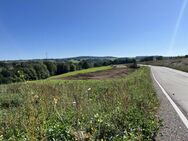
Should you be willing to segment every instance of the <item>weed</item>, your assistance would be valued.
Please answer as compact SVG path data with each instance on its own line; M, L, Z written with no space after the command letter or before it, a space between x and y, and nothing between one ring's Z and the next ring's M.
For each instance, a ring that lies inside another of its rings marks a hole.
M159 127L159 122L155 115L159 104L152 86L150 76L149 68L142 67L123 79L101 80L91 80L85 81L81 80L75 81L49 80L24 83L14 84L14 88L15 89L9 89L12 85L4 85L0 86L1 91L6 93L6 96L1 94L1 103L7 103L7 97L10 97L9 102L14 101L21 104L19 105L13 104L14 106L7 105L8 109L1 107L0 109L4 114L0 118L0 138L3 140L50 140L48 141L61 140L65 141L68 140L75 140L79 141L86 140L104 140L108 141L133 140L152 140Z

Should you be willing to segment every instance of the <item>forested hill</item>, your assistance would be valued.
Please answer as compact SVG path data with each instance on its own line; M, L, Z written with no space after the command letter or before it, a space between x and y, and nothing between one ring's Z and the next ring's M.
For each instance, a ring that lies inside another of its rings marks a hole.
M133 63L136 61L142 63L146 63L150 61L156 62L158 60L162 61L166 59L169 63L169 60L176 60L181 59L188 58L188 55L185 56L170 57L156 56L142 56L134 58L118 58L109 56L105 57L85 56L76 57L59 59L42 59L26 60L0 61L0 84L5 84L9 83L27 81L32 80L36 80L45 79L51 76L52 76L65 73L72 71L85 69L93 67L108 66L108 65Z
M24 59L20 60L0 60L0 62L5 62L9 63L18 62L22 62L37 61L54 61L58 62L67 61L74 61L89 60L113 60L118 58L119 57L107 56L101 56L103 57L95 56L79 56L77 57L60 58L52 58L38 59L34 59L22 60Z
M105 57L91 57L87 56L85 57L66 58L64 59L43 59L27 60L7 61L1 61L0 64L0 84L5 84L9 83L27 81L32 80L36 80L45 79L51 76L52 76L65 73L72 71L85 69L89 68L94 67L106 66L116 64L122 64L131 63L135 60L132 58L125 58Z

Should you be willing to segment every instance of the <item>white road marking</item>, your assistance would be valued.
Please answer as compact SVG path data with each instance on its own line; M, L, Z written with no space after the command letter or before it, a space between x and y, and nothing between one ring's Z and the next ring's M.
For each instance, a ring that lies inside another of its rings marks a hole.
M153 72L152 71L151 69L152 74L154 79L161 89L162 91L170 102L177 113L186 127L188 128L188 121L186 117L185 116L178 107L168 94L158 81L155 76Z

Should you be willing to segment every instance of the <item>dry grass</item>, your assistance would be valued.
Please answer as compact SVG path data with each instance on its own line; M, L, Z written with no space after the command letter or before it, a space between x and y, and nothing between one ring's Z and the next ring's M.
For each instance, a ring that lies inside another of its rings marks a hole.
M0 138L3 140L20 140L18 141L26 140L30 141L37 140L116 140L152 140L159 126L158 120L156 119L155 114L158 107L158 101L155 95L151 81L149 71L147 68L141 68L129 75L130 76L121 79L107 80L72 81L50 80L26 83L22 83L6 85L0 85L0 105L1 103L0 112L3 113L0 117ZM14 101L12 106L10 101ZM17 105L14 103L20 103ZM9 105L7 106L1 106L3 105Z
M170 59L166 60L154 61L145 62L145 64L151 65L162 66L168 67L179 70L183 71L188 72L188 58L178 58L176 59Z

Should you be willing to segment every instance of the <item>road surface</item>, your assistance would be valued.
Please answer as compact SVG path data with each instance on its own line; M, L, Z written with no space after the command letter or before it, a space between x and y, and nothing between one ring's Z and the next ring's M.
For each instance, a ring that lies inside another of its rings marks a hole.
M164 67L152 66L150 66L153 80L155 88L157 92L159 99L161 103L159 111L159 115L161 119L162 118L164 126L160 129L160 135L157 136L157 140L168 140L185 141L183 140L188 141L188 129L186 126L187 121L188 117L188 73ZM173 102L178 109L174 108ZM177 113L179 109L181 113ZM183 114L184 118L181 118ZM171 99L172 101L168 100ZM165 94L166 91L166 96Z
M180 71L164 67L162 67L152 66L151 69L157 80L162 86L169 95L174 101L177 105L179 105L182 110L183 110L184 114L188 117L188 73L187 73Z

